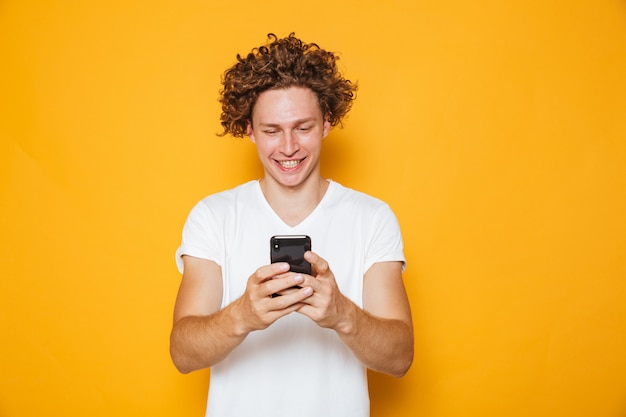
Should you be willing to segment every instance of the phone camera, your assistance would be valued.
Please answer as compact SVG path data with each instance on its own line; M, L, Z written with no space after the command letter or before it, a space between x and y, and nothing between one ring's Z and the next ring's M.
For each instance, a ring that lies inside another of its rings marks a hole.
M280 244L276 243L274 245L274 251L278 251L279 249L279 245Z

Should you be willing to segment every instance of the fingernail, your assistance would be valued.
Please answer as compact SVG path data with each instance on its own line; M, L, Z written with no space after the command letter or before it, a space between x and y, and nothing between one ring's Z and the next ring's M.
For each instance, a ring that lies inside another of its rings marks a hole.
M304 281L304 279L302 275L298 274L294 276L294 279L293 277L295 283L300 283Z
M312 294L313 293L313 289L310 287L306 287L303 289L303 293L308 296Z

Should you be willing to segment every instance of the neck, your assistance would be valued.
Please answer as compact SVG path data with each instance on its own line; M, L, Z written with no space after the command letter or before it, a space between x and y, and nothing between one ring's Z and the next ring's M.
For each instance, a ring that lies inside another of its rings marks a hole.
M322 199L330 183L321 177L316 178L294 187L286 187L273 181L271 178L266 177L260 180L261 189L266 199L272 208L283 221L290 226L295 226L304 220L317 206Z

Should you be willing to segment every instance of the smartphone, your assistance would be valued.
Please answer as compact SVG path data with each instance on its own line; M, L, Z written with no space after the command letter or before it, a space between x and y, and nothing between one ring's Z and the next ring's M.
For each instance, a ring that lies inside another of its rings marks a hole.
M290 271L311 275L311 266L309 262L304 259L304 252L311 250L311 238L306 235L278 235L270 237L270 253L271 263L282 262L286 262L290 264Z

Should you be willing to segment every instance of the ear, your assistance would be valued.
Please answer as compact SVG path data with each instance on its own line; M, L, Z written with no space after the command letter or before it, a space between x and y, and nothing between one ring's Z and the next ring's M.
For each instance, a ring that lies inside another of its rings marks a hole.
M246 131L246 135L248 136L252 143L256 143L255 141L254 132L250 121L248 121L247 124Z
M331 129L331 126L328 115L327 114L324 118L323 131L323 138L325 138L329 133Z

